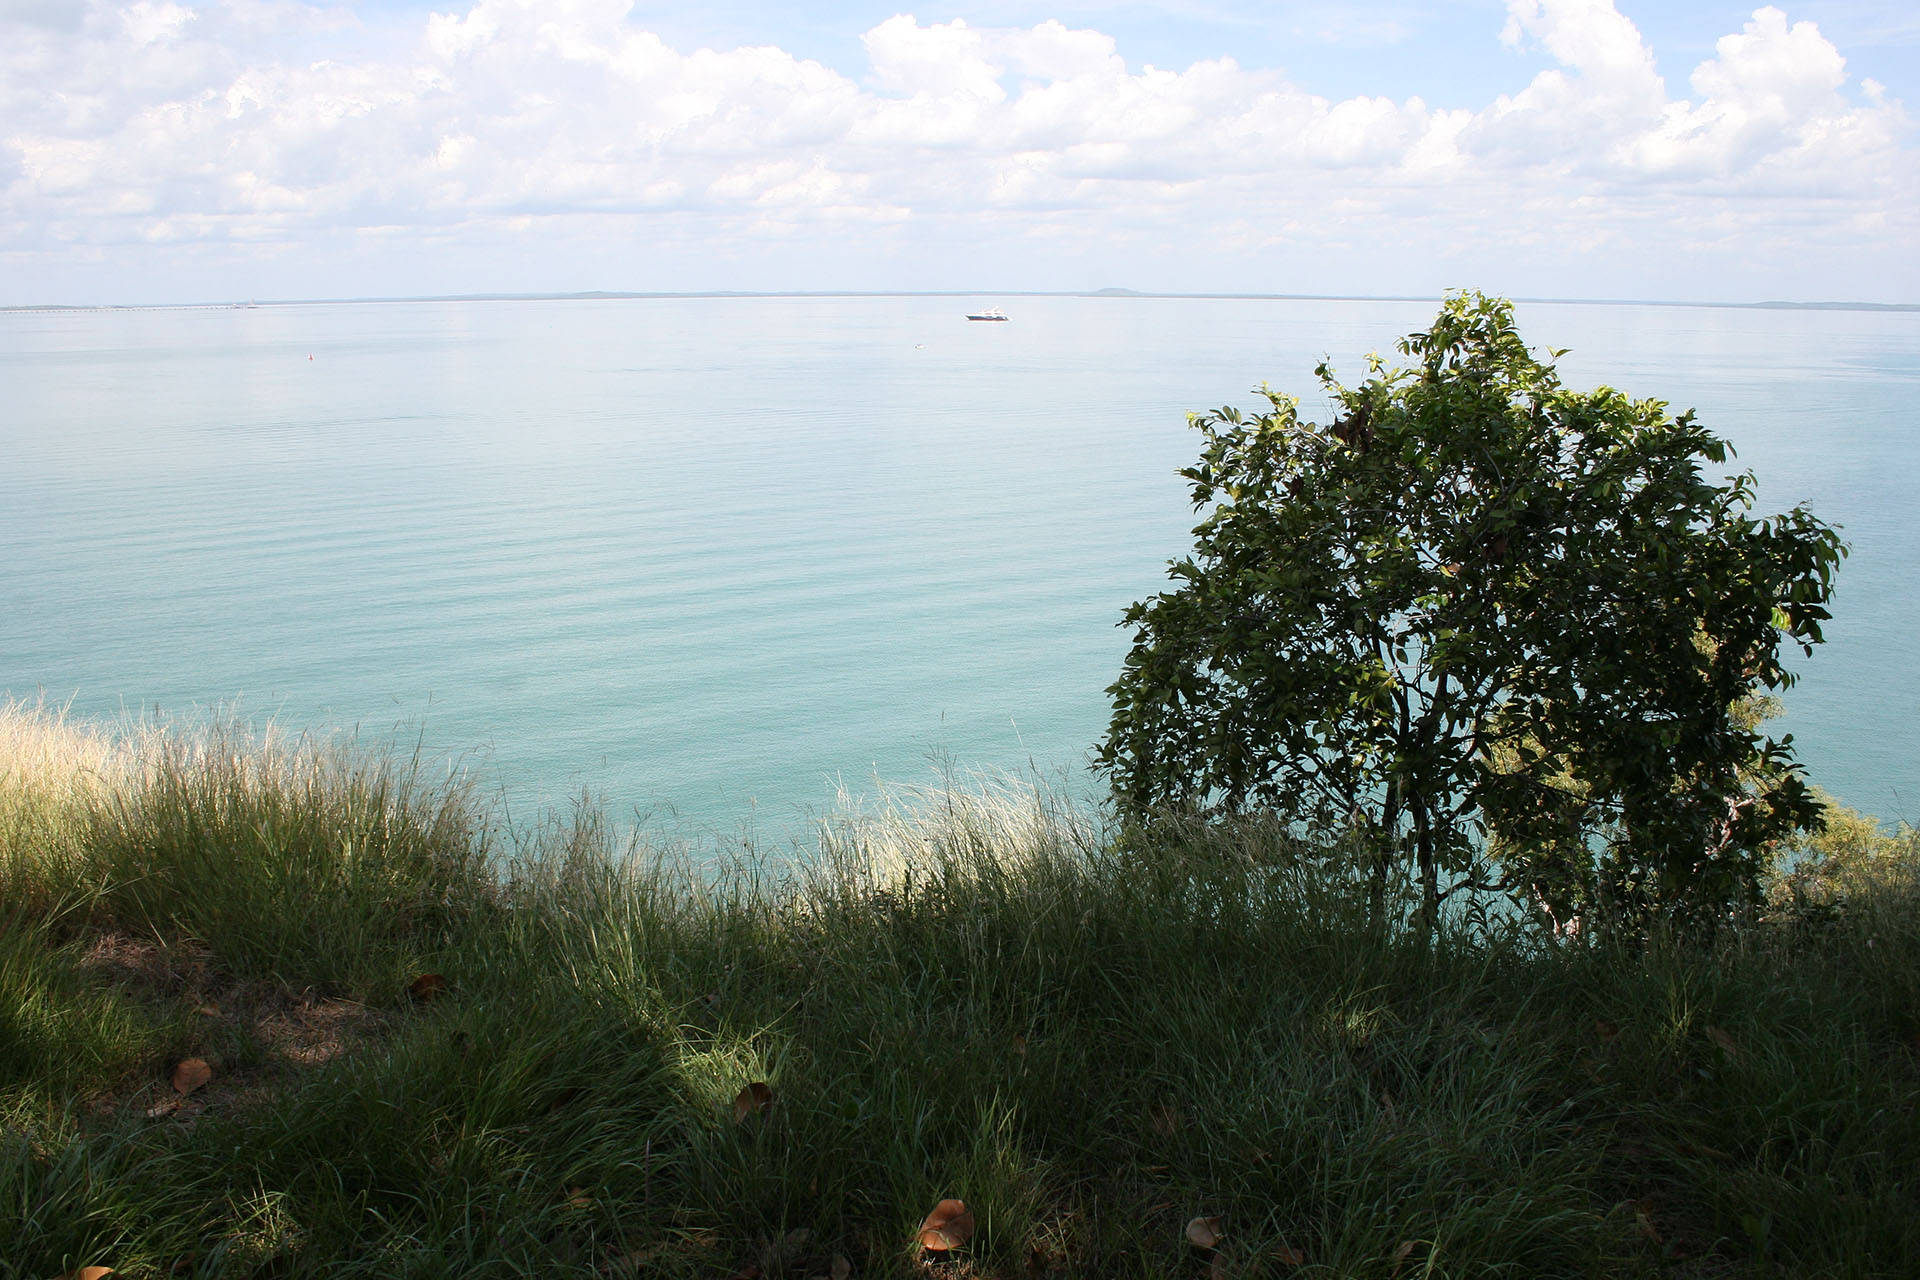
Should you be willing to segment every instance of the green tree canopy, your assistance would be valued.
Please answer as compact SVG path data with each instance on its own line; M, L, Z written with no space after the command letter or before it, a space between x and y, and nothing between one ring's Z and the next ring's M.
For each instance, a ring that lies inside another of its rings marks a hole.
M1701 465L1726 463L1732 450L1693 419L1610 388L1570 392L1518 336L1508 301L1467 293L1449 296L1431 328L1399 343L1411 367L1388 370L1376 356L1362 385L1342 387L1324 363L1316 370L1338 413L1328 427L1300 420L1295 399L1262 387L1270 408L1250 418L1231 408L1191 418L1205 439L1199 462L1185 471L1201 521L1192 554L1169 567L1174 588L1128 609L1136 641L1111 692L1115 713L1098 756L1128 817L1267 811L1306 830L1360 834L1384 867L1401 856L1419 872L1430 915L1452 886L1487 882L1534 896L1560 917L1597 909L1707 915L1753 897L1766 850L1791 832L1818 824L1820 812L1785 739L1765 738L1742 709L1759 692L1792 684L1781 646L1818 644L1842 541L1805 509L1755 518L1751 472L1709 481Z

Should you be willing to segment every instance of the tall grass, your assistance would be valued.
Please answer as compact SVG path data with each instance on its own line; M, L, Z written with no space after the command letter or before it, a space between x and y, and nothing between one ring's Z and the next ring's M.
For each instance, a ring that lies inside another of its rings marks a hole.
M137 782L94 808L87 865L100 884L95 908L122 930L201 941L235 968L285 983L331 990L364 989L417 963L419 950L443 942L455 915L468 909L485 873L485 827L458 781L422 779L418 761L361 753L349 743L251 734L230 723L191 737L159 736L150 739Z
M1149 850L1116 842L1097 816L1032 787L930 793L822 825L815 846L776 860L744 850L717 866L621 839L594 809L505 836L458 786L424 785L410 759L225 734L136 742L117 773L88 763L94 781L5 831L59 830L57 862L8 834L0 883L30 886L0 942L0 1017L31 1028L0 1055L0 1276L45 1277L94 1262L134 1275L773 1275L882 1274L1217 1276L1904 1275L1920 1251L1919 849L1883 842L1826 880L1712 947L1556 939L1507 914L1455 920L1439 939L1370 920L1365 879L1259 826L1183 833ZM921 1254L914 1233L928 1209L949 1196L967 1201L977 1229L952 1262ZM193 1054L212 1062L215 1081L183 1101L166 1084L173 1062ZM1219 1217L1225 1237L1203 1254L1183 1234L1192 1217ZM437 1000L407 994L426 972L445 980ZM102 964L138 941L142 964Z
M62 899L82 890L88 878L78 862L91 816L102 802L125 791L131 759L124 743L71 723L45 705L0 700L0 913L24 910L43 917Z

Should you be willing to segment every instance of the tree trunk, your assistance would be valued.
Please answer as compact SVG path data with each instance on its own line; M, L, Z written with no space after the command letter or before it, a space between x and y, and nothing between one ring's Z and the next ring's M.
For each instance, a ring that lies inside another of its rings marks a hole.
M1438 931L1439 895L1430 816L1425 805L1415 805L1416 847L1422 894L1421 917L1424 931L1430 941L1434 938Z
M1385 929L1385 901L1387 882L1393 856L1399 844L1399 825L1401 809L1400 783L1396 777L1388 785L1381 826L1374 851L1370 892L1370 920L1375 931Z

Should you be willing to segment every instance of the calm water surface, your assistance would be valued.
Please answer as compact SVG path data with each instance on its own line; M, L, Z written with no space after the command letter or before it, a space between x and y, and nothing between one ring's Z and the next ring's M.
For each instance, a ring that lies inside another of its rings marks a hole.
M460 756L521 813L581 791L721 835L782 830L875 783L934 783L941 768L1072 772L1100 734L1127 637L1114 625L1126 604L1159 588L1193 521L1177 471L1197 448L1185 412L1237 402L1264 379L1317 405L1310 370L1325 355L1357 381L1365 354L1428 322L1433 303L1020 298L1007 325L967 324L955 299L673 299L0 314L0 690L101 718L232 704L282 723L418 736L433 759ZM1919 522L1913 517L1920 394L1920 315L1531 304L1520 317L1534 343L1572 348L1561 369L1572 386L1604 382L1692 407L1757 471L1767 511L1807 501L1852 541L1829 639L1789 698L1788 723L1816 780L1872 812L1920 818Z

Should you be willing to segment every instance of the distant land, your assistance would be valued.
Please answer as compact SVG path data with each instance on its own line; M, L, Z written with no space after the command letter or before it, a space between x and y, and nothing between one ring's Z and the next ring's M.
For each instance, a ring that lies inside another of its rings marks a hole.
M976 290L912 291L858 290L700 291L609 291L446 294L386 297L356 297L141 304L0 304L0 312L49 312L121 310L242 309L287 306L469 302L524 302L668 299L887 298L1086 298L1285 301L1436 302L1440 295L1338 295L1274 293L1152 292L1112 287L1092 291ZM1586 305L1879 312L1920 312L1920 303L1882 303L1836 300L1796 302L1790 301L1727 302L1597 298L1558 298L1532 297L1513 299L1525 303L1566 303Z

